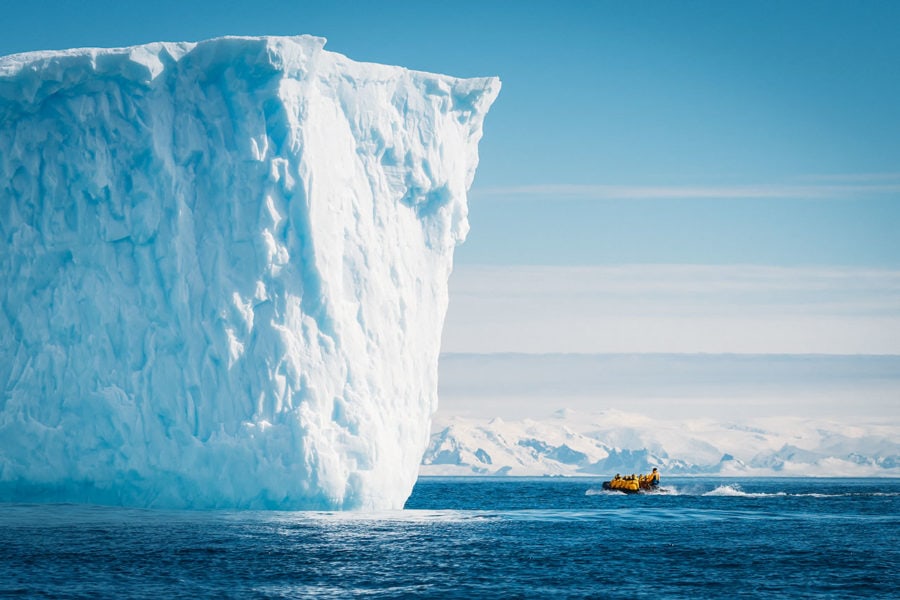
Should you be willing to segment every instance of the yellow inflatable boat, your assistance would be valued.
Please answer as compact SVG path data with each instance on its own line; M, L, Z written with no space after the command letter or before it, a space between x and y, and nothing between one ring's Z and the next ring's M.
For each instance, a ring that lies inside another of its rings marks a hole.
M605 490L618 491L625 493L631 493L650 492L657 491L659 486L659 473L655 467L649 475L627 475L623 477L618 474L611 480L603 482L602 487Z

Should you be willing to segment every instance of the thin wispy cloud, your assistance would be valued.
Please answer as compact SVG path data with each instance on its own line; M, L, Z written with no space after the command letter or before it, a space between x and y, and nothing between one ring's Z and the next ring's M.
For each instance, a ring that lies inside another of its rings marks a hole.
M559 198L607 200L665 200L710 199L732 200L743 199L854 199L865 197L900 194L900 177L873 174L852 180L843 175L842 183L800 184L718 185L678 185L666 186L583 184L544 184L474 188L471 194L476 197L492 197L553 196Z
M900 394L900 356L702 354L535 354L513 353L477 354L447 353L440 358L440 414L464 414L489 418L543 418L555 409L595 410L599 407L633 411L662 418L705 417L743 420L756 417L828 415L841 421L891 423L900 427L900 416L895 403Z
M451 280L451 302L444 333L444 352L639 352L833 354L900 354L900 271L863 269L679 266L662 265L619 267L459 267Z

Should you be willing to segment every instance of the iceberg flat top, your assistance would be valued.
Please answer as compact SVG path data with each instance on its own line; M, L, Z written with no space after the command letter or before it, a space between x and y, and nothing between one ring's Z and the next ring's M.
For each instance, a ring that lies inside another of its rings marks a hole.
M486 109L499 93L500 82L498 77L461 78L407 69L403 67L353 61L340 54L324 50L326 38L309 35L292 36L226 36L198 42L157 42L129 47L107 48L92 47L19 53L0 57L0 79L10 79L7 85L0 85L0 98L10 102L24 101L32 103L43 97L77 85L80 75L87 77L108 74L139 83L149 83L165 71L166 67L183 60L186 55L196 52L204 54L208 66L241 56L244 66L253 64L257 69L279 71L289 76L300 75L308 71L310 61L322 59L358 75L385 80L407 72L411 78L445 83L438 87L446 94L452 85L458 94L459 87L485 90ZM31 96L20 86L29 81L36 85Z
M437 364L454 248L467 234L467 191L474 177L484 117L500 88L497 78L462 79L358 62L324 50L323 38L301 37L229 37L194 43L157 43L127 48L33 52L0 58L0 414L0 499L95 502L175 507L400 508L412 488L437 401Z

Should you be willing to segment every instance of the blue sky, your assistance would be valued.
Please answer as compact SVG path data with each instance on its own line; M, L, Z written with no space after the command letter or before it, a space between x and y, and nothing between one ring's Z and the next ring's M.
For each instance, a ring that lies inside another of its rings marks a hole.
M501 75L505 86L487 121L480 168L472 194L472 234L458 256L458 264L615 264L648 263L807 265L900 267L900 93L900 4L893 2L511 2L306 2L293 0L124 2L120 1L1 0L0 53L79 46L116 46L160 40L195 40L227 34L315 34L329 38L328 49L359 59L463 76Z
M900 355L900 27L900 1L599 2L308 2L284 0L121 1L0 0L0 54L80 46L121 46L160 40L193 41L222 35L313 34L328 38L327 48L353 58L460 76L500 75L504 88L487 118L478 173L470 197L471 234L458 253L443 348L461 360L481 361L477 353L642 353L648 362L634 371L666 380L658 354ZM867 414L889 418L900 386L895 362L888 362L877 393L847 375L840 402L856 402ZM806 412L817 403L792 404L795 390L769 392L761 406ZM526 360L508 360L503 375L514 380L533 369ZM595 406L593 383L564 394ZM479 400L482 410L499 414L510 404ZM723 385L741 386L724 367L714 366ZM462 383L451 369L441 380L450 390ZM552 388L531 400L551 406ZM462 410L462 397L441 406ZM817 380L826 371L812 372L803 381ZM601 401L614 406L617 398L601 395ZM594 363L574 361L590 371Z

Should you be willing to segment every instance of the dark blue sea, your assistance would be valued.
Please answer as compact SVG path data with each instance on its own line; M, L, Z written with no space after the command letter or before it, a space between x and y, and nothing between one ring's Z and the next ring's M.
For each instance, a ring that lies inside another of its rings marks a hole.
M663 479L664 493L629 496L601 491L601 480L562 478L511 479L427 478L419 481L404 511L373 514L296 512L203 512L144 510L80 505L0 505L0 596L33 598L466 598L797 598L900 598L896 574L900 565L900 479Z

